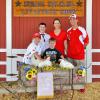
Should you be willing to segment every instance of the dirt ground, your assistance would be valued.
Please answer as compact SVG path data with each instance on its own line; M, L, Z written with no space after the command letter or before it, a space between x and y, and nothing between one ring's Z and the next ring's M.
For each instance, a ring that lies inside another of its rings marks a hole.
M100 100L100 82L96 83L86 84L85 87L85 92L81 92L78 90L73 90L75 91L71 90L67 90L62 92L63 91L55 91L55 93L53 94L55 94L53 99L38 99L41 100ZM37 100L36 97L36 93L35 95L35 99L33 93L17 93L19 94L15 94L16 96L11 95L13 94L0 94L0 100Z

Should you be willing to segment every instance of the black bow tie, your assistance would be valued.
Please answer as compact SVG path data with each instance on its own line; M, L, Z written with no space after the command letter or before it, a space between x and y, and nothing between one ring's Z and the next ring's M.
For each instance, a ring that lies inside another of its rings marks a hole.
M45 41L45 36L44 38L45 34L41 34L41 36L43 37L44 43Z

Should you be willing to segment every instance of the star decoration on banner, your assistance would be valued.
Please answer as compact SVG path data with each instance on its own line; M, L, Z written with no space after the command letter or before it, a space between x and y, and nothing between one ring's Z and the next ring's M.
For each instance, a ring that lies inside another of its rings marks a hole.
M18 0L14 3L16 3L16 6L21 6L21 2Z
M81 7L82 6L82 2L79 0L76 2L76 5Z

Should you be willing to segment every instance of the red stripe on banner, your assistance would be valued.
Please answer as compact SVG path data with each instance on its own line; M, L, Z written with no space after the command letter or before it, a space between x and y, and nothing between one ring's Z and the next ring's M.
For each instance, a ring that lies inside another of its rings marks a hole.
M0 65L0 74L6 74L6 65Z
M100 62L100 53L92 53L92 61L95 62Z
M100 82L100 78L94 78L93 77L92 82Z
M0 52L0 61L6 61L6 53L4 52Z
M94 75L100 74L100 65L94 65L96 66L92 66L92 74L96 74Z

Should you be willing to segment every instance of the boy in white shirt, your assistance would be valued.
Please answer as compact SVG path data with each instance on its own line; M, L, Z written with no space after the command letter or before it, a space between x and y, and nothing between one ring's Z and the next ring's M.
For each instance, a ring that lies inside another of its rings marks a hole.
M41 40L42 50L41 52L43 53L49 46L49 43L50 35L45 32L46 30L46 24L44 23L40 23L39 26L39 32L41 36Z
M40 41L41 39L41 35L38 33L34 33L32 37L32 41L28 47L24 56L23 62L26 64L35 65L36 60L41 60L41 55L40 57L41 53L41 49L42 49Z

